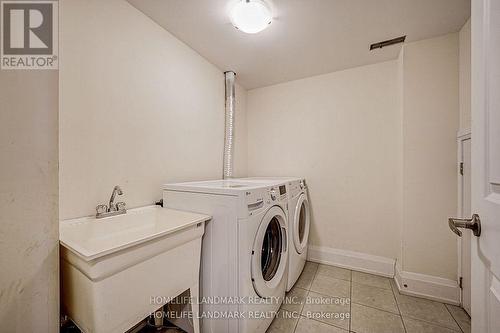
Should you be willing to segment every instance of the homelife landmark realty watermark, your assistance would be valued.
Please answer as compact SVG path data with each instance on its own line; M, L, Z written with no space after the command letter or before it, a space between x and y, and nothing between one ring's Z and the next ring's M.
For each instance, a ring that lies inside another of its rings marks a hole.
M58 1L12 1L0 0L1 39L0 66L2 70L27 69L58 69Z

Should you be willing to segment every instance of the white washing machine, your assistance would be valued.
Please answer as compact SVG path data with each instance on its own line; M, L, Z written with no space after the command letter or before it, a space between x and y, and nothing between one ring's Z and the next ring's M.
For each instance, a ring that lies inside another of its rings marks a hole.
M238 179L240 181L246 181L276 185L285 182L287 186L288 197L289 237L289 259L287 291L290 291L302 273L307 257L308 238L310 227L310 211L306 184L304 178L282 177L251 177Z
M285 183L270 185L266 183L218 180L212 181L170 184L164 185L163 198L165 207L197 212L211 215L212 219L206 225L202 246L202 254L200 276L201 314L201 331L205 333L256 333L265 332L271 323L282 302L285 293L288 270L288 235L287 206L288 200Z

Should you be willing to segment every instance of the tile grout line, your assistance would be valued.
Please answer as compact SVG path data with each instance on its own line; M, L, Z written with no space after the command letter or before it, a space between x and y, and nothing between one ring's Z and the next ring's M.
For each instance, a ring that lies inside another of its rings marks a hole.
M347 330L344 328L331 323L322 321L314 318L309 318L306 316L301 314L300 317L303 318L319 323L327 326L342 330L343 331L349 332L349 330Z
M315 269L314 275L311 281L311 283L309 287L309 291L310 290L315 279L317 275L319 268L319 264L317 264L316 271Z
M309 292L319 295L323 297L336 298L346 298L341 296L330 295L319 292L312 290L308 290Z
M440 323L438 323L417 317L414 317L410 315L406 315L405 317L410 319L428 324L434 326L447 329L453 332L457 332L462 333L462 330L460 326L458 325L459 330L457 330L448 326L446 326Z
M352 272L350 269L349 272L351 273L349 278L348 280L330 276L325 274L322 274L318 273L319 269L319 265L325 265L323 264L318 264L318 267L313 278L313 283L317 276L321 276L325 277L342 282L349 282L350 284L350 290L352 286L351 275L352 277ZM332 298L343 298L343 296L325 294L324 292L320 292L310 289L308 290L311 292L317 294L321 296L324 296ZM351 303L351 295L348 296L350 297L348 297ZM312 287L312 282L310 287L311 289ZM331 266L334 267L336 266ZM347 270L349 269L344 269Z
M458 322L455 317L448 308L447 304L445 304L443 303L445 308L446 308L447 311L453 319L459 328L460 330L460 332L464 333L464 331L461 326Z
M297 317L299 317L296 322L294 326L293 333L295 333L296 329L301 318L300 319L301 315L299 312L299 316Z
M345 268L341 268L350 271L350 280L343 279L338 277L334 277L327 274L324 275L333 279L346 281L350 281L350 307L349 314L350 312L349 321L349 332L352 332L352 303L388 313L399 316L403 326L404 332L407 333L408 331L405 324L399 303L398 297L395 295L400 292L393 286L394 278L388 278L390 282L390 289L395 300L398 314L390 311L378 308L373 306L355 302L352 301L353 285L353 280L352 273L355 271ZM431 321L426 320L421 318L417 318L410 315L405 317L418 321L439 327L447 329L451 331L465 333L464 329L460 325L460 324L446 304L442 302L437 302L445 306L447 311L460 330L454 331L453 328ZM318 265L316 269L312 280L308 290L308 297L312 292L323 296L332 297L337 297L321 293L318 293L312 290L311 290L313 282L318 275L319 269L320 263L317 263ZM382 287L360 282L355 282L358 284L379 289L386 289ZM310 318L317 322L329 325L329 326L338 327L338 326ZM331 267L337 267L336 265Z
M354 304L358 305L372 309L376 310L390 314L397 316L403 317L399 314L394 312L389 311L384 309L378 308L374 306L364 304L356 302L351 302Z
M444 328L450 330L454 332L464 332L458 323L457 324L459 328L459 331L455 331L452 327L446 326L440 323L436 323L436 322L423 319L419 317L415 317L410 315L405 315L405 317L406 317L413 320L425 323L442 328ZM399 303L397 297L395 297L396 299L396 303L400 312L403 323L406 331L406 326L403 319L404 318L401 312L399 307ZM449 311L445 303L438 302L436 301L432 301L435 302L440 303L444 305L448 313ZM452 314L450 313L451 316L455 322L457 322L456 321ZM394 296L396 292L398 292L393 289ZM400 294L404 297L406 295ZM410 297L415 297L413 296L407 296Z
M310 293L314 293L319 295L328 297L341 298L340 296L333 296L315 292L310 289L315 279L318 274L320 264L318 262L317 266L318 265L310 284L309 289L305 289L307 290L306 301L308 296L309 297ZM345 332L344 328L330 323L321 321L314 318L309 318L301 314L305 306L305 304L304 304L301 309L300 313L300 317L306 318L322 324L326 325L343 330ZM350 331L350 316L349 318L349 323L347 333L351 332ZM294 333L295 333L296 329L298 325L298 320L297 323L294 329ZM344 281L348 281L346 280L341 280ZM351 273L352 275L352 271L350 271ZM305 288L300 288L303 289ZM349 313L350 315L350 310Z
M302 314L303 308L305 307L305 303L304 306L302 308L300 315L300 317L317 322L318 323L339 329L343 330L341 331L346 331L343 327L327 322L319 320L314 318L310 318ZM308 297L310 293L316 293L313 291L308 291L308 295L307 295ZM325 294L320 294L320 295L329 297L333 297L332 296L324 295ZM350 330L348 328L347 332L349 333ZM294 332L296 329L295 327L295 329Z
M322 264L318 264L317 275L344 281L351 281L351 276L352 271L348 269L344 268L336 267L338 266L333 266ZM349 277L348 279L342 278L337 276L333 276L326 273L323 274L319 273L319 267L320 265L324 266L331 267L338 269L344 270L350 272Z
M349 300L349 313L348 332L351 332L351 317L352 297L352 270L348 269L345 269L350 272L349 276L350 274L349 280L346 280L326 275L325 276L341 281L349 281L350 285ZM317 294L325 296L339 298L343 298L340 296L333 296L309 290L309 293L313 292ZM318 263L318 266L315 273L313 280L314 282L314 280L318 274L319 269L320 268L318 267L323 264ZM317 321L324 324L339 328L338 326L316 320ZM337 266L333 266L331 267L335 267ZM312 284L311 282L311 286L312 288ZM346 268L341 268L344 269Z
M295 333L299 322L302 316L302 312L305 305L305 300L306 301L308 296L309 296L310 291L306 289L301 288L297 287L300 289L306 290L307 291L305 299L304 304L301 304L301 306L298 312L298 317L297 321L294 326L293 332L291 333ZM293 287L292 288L293 290Z
M371 285L372 284L363 283L355 281L352 281L352 283L355 283L359 285L366 286L379 289L388 291L391 290L392 292L392 287L390 288L385 288L377 286Z
M308 289L306 289L307 291L306 300L307 302L307 297L308 297L311 291L310 290L311 286L312 288L312 283L313 283L316 276L317 272L319 268L319 264L317 264L317 266L310 284ZM295 333L299 322L301 318L300 318L302 314L303 309L305 305L305 303L304 303L301 308L299 312L299 318L296 323L293 330L293 333ZM307 264L307 261L306 262Z
M396 303L397 308L402 322L405 333L407 333L406 325L403 319L403 316L401 312L397 298L394 290L392 282L396 283L394 282L396 281L390 281L391 285L391 290Z

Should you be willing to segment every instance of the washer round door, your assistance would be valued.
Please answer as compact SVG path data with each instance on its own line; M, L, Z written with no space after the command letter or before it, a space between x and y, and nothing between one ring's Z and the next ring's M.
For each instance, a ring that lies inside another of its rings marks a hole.
M307 246L307 243L310 226L310 218L309 203L306 194L302 193L298 199L295 210L293 221L293 239L296 251L300 254L303 253Z
M286 216L282 209L277 206L272 206L266 213L262 219L255 238L251 261L251 270L252 280L256 293L261 297L266 298L274 295L274 291L282 281L284 276L288 257L287 250L287 223Z

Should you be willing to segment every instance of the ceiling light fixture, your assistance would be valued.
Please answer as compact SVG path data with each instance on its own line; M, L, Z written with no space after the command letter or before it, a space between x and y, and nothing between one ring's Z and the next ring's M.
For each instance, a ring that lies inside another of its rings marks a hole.
M230 12L230 17L233 25L238 29L246 33L253 34L261 31L268 27L272 20L272 16L271 11L267 5L261 0L240 0L232 8Z

